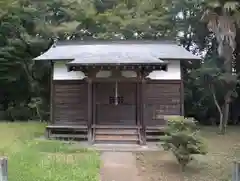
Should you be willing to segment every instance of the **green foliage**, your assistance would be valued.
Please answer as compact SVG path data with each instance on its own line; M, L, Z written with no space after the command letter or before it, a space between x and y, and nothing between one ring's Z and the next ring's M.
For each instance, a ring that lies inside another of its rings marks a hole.
M170 116L166 117L166 118L168 122L168 127L169 131L167 132L172 132L172 131L176 132L189 131L195 131L197 129L196 125L196 121L192 118L187 118L176 116Z
M169 150L170 151L174 154L182 169L184 170L185 166L193 159L193 155L196 154L206 154L206 149L202 139L201 139L197 133L196 125L194 119L190 118L178 117L172 117L168 118L167 117L168 122L168 126L167 137L163 140L164 142L163 146L165 150Z
M216 61L220 61L219 59L215 60L214 59L210 60L206 60L199 69L197 69L191 73L194 78L198 78L195 80L200 84L205 83L206 87L210 85L212 85L216 87L217 89L225 91L228 91L228 89L234 89L236 85L238 82L237 75L227 72L224 71L224 65L222 65L218 62Z
M12 121L19 120L28 120L30 115L31 116L32 116L32 112L29 107L28 107L23 103L19 103L21 104L13 105L14 104L8 105L8 109L6 111L6 117L7 119Z
M8 13L0 16L0 68L0 87L4 88L1 92L1 102L3 109L6 113L5 119L16 120L21 120L38 119L42 117L42 110L33 111L29 104L30 100L35 97L40 97L43 99L47 98L42 97L43 89L39 87L39 83L43 78L37 79L38 72L45 72L45 70L39 68L36 72L33 68L35 63L32 59L37 56L43 51L49 48L51 44L51 39L50 41L41 37L36 28L41 20L41 13L35 8L35 4L33 5L26 1L14 1L14 3L7 3L5 9ZM49 106L45 105L46 109Z
M107 0L102 2L98 1L60 0L45 0L41 1L35 0L20 0L18 1L1 1L0 26L0 87L5 87L0 93L0 99L3 109L7 114L6 119L16 120L35 119L46 120L48 116L49 102L49 90L50 64L44 65L33 61L33 58L45 51L52 45L54 39L63 40L76 39L80 40L99 39L158 39L164 37L174 37L176 33L172 19L173 14L168 9L172 5L164 0L158 1L154 0L149 3L144 0L118 1L112 2ZM23 115L20 115L21 111Z
M206 60L198 69L192 71L191 75L190 75L195 81L195 85L204 90L205 95L203 95L213 100L212 96L213 90L216 95L220 103L224 101L221 98L223 99L224 95L230 90L234 90L232 92L232 96L236 97L237 96L235 90L236 86L238 83L238 79L236 74L229 73L224 71L223 66L225 65L221 65L218 61L221 61L218 59L214 60L214 59L210 60Z

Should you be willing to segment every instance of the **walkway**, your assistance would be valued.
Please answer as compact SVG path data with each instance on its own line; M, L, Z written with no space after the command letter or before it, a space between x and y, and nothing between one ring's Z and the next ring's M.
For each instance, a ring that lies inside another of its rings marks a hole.
M101 156L102 163L101 172L101 181L141 181L140 175L139 177L138 175L138 171L136 165L136 159L134 154L130 152L103 152Z

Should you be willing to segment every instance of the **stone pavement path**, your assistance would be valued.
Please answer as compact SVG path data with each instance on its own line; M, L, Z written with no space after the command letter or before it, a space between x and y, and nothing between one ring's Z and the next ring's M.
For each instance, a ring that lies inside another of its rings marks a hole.
M136 159L134 154L130 152L103 152L101 156L102 163L101 170L101 181L142 181L139 175L138 176L138 171L136 165Z

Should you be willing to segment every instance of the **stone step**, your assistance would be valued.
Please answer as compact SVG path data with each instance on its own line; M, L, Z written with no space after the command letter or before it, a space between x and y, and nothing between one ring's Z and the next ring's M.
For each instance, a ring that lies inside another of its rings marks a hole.
M110 129L137 129L141 127L135 125L131 126L119 125L93 125L92 128L98 128L105 129L103 128Z
M125 136L119 135L95 135L95 141L139 141L138 135L123 135Z
M102 135L136 135L138 134L138 130L134 129L133 130L127 129L96 129L95 132L95 134Z

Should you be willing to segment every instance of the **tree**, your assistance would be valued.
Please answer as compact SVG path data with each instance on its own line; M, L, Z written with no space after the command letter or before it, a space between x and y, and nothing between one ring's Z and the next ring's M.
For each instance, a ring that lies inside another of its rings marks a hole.
M109 9L109 8L102 12L97 14L96 19L98 26L98 32L94 34L97 39L160 39L166 37L176 37L176 32L174 26L174 22L171 15L169 10L170 4L162 0L161 1L153 0L151 2L144 0L132 0L128 1L119 1L119 3L116 3L114 7Z
M35 115L39 115L40 105L47 101L40 100L39 97L48 101L47 91L49 82L47 78L49 73L49 65L37 65L32 59L45 51L50 47L55 39L62 40L76 39L80 40L99 39L156 39L171 35L175 36L175 32L173 28L173 22L170 15L168 14L170 5L163 1L152 0L152 3L146 3L145 0L131 0L127 2L121 0L113 2L107 0L102 2L110 4L106 7L99 7L94 1L64 0L17 0L19 1L11 0L9 1L3 0L1 2L0 25L0 88L0 99L5 111L10 109L11 117L17 119L17 114L12 114L15 111L22 113L21 109L25 109L36 110ZM19 92L22 92L24 96L19 96ZM19 87L18 91L15 87ZM45 109L48 109L46 104Z
M169 117L165 119L167 119L168 123L167 135L163 141L163 148L172 152L175 156L177 160L181 167L181 168L183 172L185 168L188 163L192 160L193 160L193 155L198 154L202 154L202 155L206 154L206 150L205 145L201 138L197 133L196 125L194 119L189 118L177 117Z
M240 4L236 1L221 0L217 1L214 1L208 4L207 9L203 15L202 20L208 22L208 28L215 36L218 43L218 53L220 57L224 59L224 64L225 73L232 74L232 68L233 54L235 50L236 46L236 41L235 41L237 29L240 24L240 12L238 8ZM231 99L232 92L236 89L229 89L224 96L224 115L223 122L221 129L221 133L225 133L227 124L229 117L229 106Z
M219 65L219 61L221 60L215 59L210 59L212 60L207 60L203 63L201 67L192 72L191 75L194 79L196 84L204 90L206 94L203 96L205 96L209 99L210 98L214 103L219 113L219 131L222 132L222 128L227 126L225 121L224 123L224 105L225 101L224 96L227 92L231 91L232 92L231 96L236 96L235 92L232 91L233 89L234 90L238 82L237 77L237 75L233 75L232 73L225 72L223 68L224 65L220 66Z
M45 23L46 27L49 25L49 21L44 21L42 14L46 15L40 7L37 1L21 1L14 1L4 4L4 11L1 12L0 21L0 76L1 74L0 83L1 102L3 105L3 109L12 115L17 115L13 113L17 111L28 114L32 117L28 102L32 100L38 100L42 95L42 87L39 86L39 82L42 78L39 79L38 72L45 72L42 68L40 71L40 65L37 70L34 67L35 63L32 59L37 56L42 52L46 51L52 45L54 36L46 30L47 34L43 33L39 27ZM19 115L25 119L29 116ZM16 116L10 116L10 117L18 119ZM64 33L68 31L63 28ZM35 113L39 116L39 111ZM43 1L42 5L46 6Z

